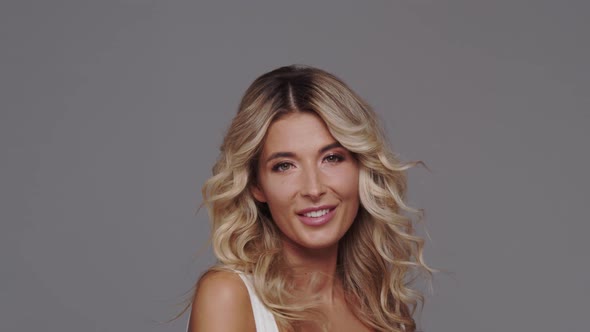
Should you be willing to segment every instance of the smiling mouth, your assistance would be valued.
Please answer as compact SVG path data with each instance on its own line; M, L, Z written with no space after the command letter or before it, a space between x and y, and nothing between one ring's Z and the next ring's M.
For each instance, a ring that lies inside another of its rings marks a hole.
M306 217L315 218L323 216L330 212L331 209L321 209L323 210L318 210L309 212L302 214L302 215Z
M297 215L299 219L303 224L316 227L321 226L329 222L335 215L337 206L328 206L326 205L313 208L309 208L298 212Z

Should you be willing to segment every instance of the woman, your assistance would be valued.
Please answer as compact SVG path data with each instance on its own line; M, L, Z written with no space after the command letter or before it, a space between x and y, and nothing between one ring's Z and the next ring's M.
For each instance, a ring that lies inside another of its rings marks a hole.
M338 78L320 69L300 66L290 66L276 69L257 78L246 92L222 144L220 157L213 169L213 175L203 187L203 194L212 222L212 242L219 264L205 273L198 283L191 312L188 332L207 331L414 331L416 327L413 317L414 310L423 297L407 284L420 272L431 272L422 259L423 240L413 234L412 220L403 212L418 212L405 205L403 199L406 188L405 171L415 163L400 163L389 149L372 110Z

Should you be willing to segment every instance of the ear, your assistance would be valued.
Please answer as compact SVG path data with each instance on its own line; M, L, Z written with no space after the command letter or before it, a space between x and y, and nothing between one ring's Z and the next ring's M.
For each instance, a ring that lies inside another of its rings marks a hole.
M263 191L259 188L258 184L252 184L250 187L250 191L256 200L262 203L266 203L267 201L266 196Z

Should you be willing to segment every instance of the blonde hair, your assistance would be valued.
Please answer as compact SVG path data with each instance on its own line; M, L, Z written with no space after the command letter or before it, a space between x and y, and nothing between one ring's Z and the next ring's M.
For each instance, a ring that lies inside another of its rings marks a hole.
M290 112L313 112L326 123L331 135L359 161L359 185L360 207L354 223L339 243L337 270L347 300L355 314L364 324L378 331L415 331L414 311L424 298L409 285L418 273L431 271L422 258L423 240L414 234L413 220L405 214L419 212L405 205L406 180L405 171L416 163L401 163L388 147L376 116L369 106L338 78L320 69L303 66L288 66L276 69L257 78L246 91L222 144L220 156L213 168L213 175L204 185L202 191L212 224L212 246L220 264L213 269L233 268L252 274L255 289L261 300L275 316L279 325L287 330L294 330L297 325L313 316L313 303L298 298L282 255L280 232L273 222L266 206L256 201L249 190L256 181L257 164L267 130L273 121Z

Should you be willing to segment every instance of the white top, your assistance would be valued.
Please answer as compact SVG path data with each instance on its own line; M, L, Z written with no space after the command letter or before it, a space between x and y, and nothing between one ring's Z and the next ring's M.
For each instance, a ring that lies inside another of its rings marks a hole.
M259 332L279 332L279 330L273 315L263 304L260 300L256 294L251 280L251 276L245 274L239 271L235 271L240 277L246 286L248 291L251 305L255 321L256 331ZM187 332L189 321L187 323ZM189 315L189 320L190 322L190 313Z
M240 276L247 288L249 295L252 309L254 316L256 328L256 332L279 332L278 327L275 320L273 315L264 305L260 300L256 294L251 280L251 276L244 274L240 272L236 271L236 273Z

